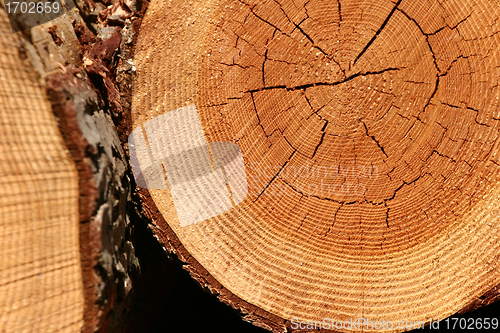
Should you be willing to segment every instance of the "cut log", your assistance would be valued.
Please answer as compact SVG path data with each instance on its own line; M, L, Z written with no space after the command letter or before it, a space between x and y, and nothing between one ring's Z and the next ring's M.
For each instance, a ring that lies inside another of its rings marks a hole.
M140 267L134 251L131 219L143 224L135 210L131 190L128 165L114 121L119 122L123 110L117 86L125 93L131 76L131 50L139 24L140 0L129 7L125 19L109 27L108 17L122 7L116 6L105 12L105 5L89 2L68 5L72 10L55 20L22 32L12 33L4 6L0 7L0 89L0 120L1 143L0 172L2 179L0 190L0 332L122 332L129 308L132 280L139 275ZM116 64L118 54L124 63ZM122 20L118 14L113 20Z
M500 64L500 6L493 0L440 2L431 0L393 1L152 1L143 21L134 60L137 71L132 98L133 129L127 141L130 159L146 212L154 222L154 231L162 243L186 262L193 277L224 301L247 314L246 319L275 332L298 328L297 321L322 321L325 317L341 323L359 318L395 324L384 331L401 331L398 322L429 322L497 300L500 281L500 210L499 112L498 68ZM380 329L365 327L352 330L376 331Z
M0 218L0 332L32 331L121 332L127 316L131 287L140 266L134 252L133 227L143 224L135 210L141 207L154 224L150 227L166 250L176 253L194 278L224 302L243 312L244 319L274 332L293 331L308 322L330 319L335 323L363 318L394 323L393 331L400 331L399 321L426 322L490 304L500 298L498 195L498 129L499 5L493 1L427 1L221 1L217 2L153 1L143 23L134 64L132 56L147 3L140 1L79 1L68 14L34 29L12 34L4 10L0 8L0 66L2 139ZM125 156L129 155L133 173L129 171ZM140 199L133 191L137 183Z
M0 10L0 54L1 58L0 73L0 103L2 107L0 127L1 143L0 174L2 178L0 189L0 250L0 327L3 332L30 331L35 327L42 331L59 331L76 332L82 328L84 304L79 245L79 198L78 173L60 134L44 89L34 70L23 61L19 53L20 41L11 31L5 11Z

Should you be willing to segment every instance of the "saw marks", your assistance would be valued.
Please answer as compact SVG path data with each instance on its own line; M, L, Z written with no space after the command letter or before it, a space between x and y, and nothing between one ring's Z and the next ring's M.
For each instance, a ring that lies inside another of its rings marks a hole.
M325 317L341 320L369 316L375 320L426 320L452 314L499 282L498 270L491 265L499 252L497 216L488 208L495 205L500 170L497 152L500 126L498 79L500 31L498 4L493 1L290 1L280 0L258 1L241 0L191 3L193 11L174 18L162 18L162 10L180 11L185 5L152 3L145 22L141 37L136 58L139 75L135 87L134 128L146 120L195 102L207 142L232 142L240 147L247 175L248 196L230 211L181 229L168 190L149 190L155 204L187 250L215 279L240 298L285 319L320 320ZM153 25L160 40L152 42Z
M79 232L79 195L77 171L66 149L44 89L39 83L34 70L25 64L20 56L18 36L12 33L5 12L0 9L0 103L2 107L0 115L0 247L2 254L0 258L0 332L74 332L81 331L83 324L84 301L80 259Z

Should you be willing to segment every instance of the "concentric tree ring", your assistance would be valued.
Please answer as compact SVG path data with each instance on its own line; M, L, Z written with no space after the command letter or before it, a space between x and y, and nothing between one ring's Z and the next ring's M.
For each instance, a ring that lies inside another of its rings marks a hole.
M147 204L158 208L160 229L171 228L187 251L223 286L240 298L283 319L320 320L324 318L347 320L361 316L375 320L426 320L451 315L500 282L497 260L499 251L497 212L499 167L498 154L500 119L498 82L499 52L499 4L493 1L298 1L259 1L153 2L143 24L136 59L138 72L133 107L134 126L138 127L159 116L194 104L206 142L227 142L239 145L244 163L247 197L228 210L203 221L183 227L177 215L180 209L170 189L148 189L152 199ZM188 142L190 131L175 134ZM166 133L148 132L155 141ZM185 203L193 212L204 207ZM197 185L202 197L208 191Z

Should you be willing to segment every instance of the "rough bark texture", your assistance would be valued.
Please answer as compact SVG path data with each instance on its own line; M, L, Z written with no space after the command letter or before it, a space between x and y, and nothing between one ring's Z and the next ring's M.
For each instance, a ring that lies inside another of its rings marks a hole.
M130 222L130 183L126 174L127 164L116 131L109 115L97 108L98 99L94 90L79 80L75 80L77 73L73 71L65 74L50 76L47 86L56 117L60 120L60 127L69 149L78 167L80 178L81 202L81 237L82 267L86 292L86 309L85 316L86 330L91 331L97 328L107 331L116 324L113 320L121 320L126 312L125 301L132 285L130 275L138 272L139 268L131 241L132 226Z
M129 112L131 79L134 69L132 57L134 43L140 24L140 18L148 3L132 2L95 3L91 1L77 2L76 7L65 15L42 26L21 32L25 56L45 81L48 95L61 132L79 173L80 203L80 226L81 256L85 295L84 331L120 332L127 319L131 298L132 279L137 279L140 273L139 263L134 253L132 217L138 223L143 223L133 200L127 158L122 148L118 129L126 128L127 124L123 114Z

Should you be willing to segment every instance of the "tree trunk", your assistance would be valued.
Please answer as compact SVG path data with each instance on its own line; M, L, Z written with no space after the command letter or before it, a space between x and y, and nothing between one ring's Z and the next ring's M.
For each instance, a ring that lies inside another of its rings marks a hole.
M140 0L129 4L88 2L66 3L68 11L61 17L31 29L13 33L4 7L0 8L2 36L1 43L2 120L0 132L4 135L0 172L4 178L0 200L1 214L0 249L3 255L0 266L0 332L37 331L100 332L122 332L130 305L131 281L139 275L140 267L134 253L132 219L139 219L132 196L128 163L117 131L126 125L122 112L130 112L127 92L131 83L133 47L142 14L146 8ZM24 28L34 22L22 17L10 17L13 31Z
M444 318L463 309L471 309L498 299L500 242L498 217L499 135L498 47L500 6L494 1L314 1L242 1L153 1L146 12L136 50L132 112L133 130L128 141L135 178L160 241L186 261L193 277L219 295L219 299L248 314L246 319L276 332L307 326L298 322L330 320L341 323L358 318L393 323L396 332L400 321L425 322ZM377 331L367 326L363 331Z
M4 178L0 200L0 330L9 332L38 328L48 331L121 332L130 308L132 282L141 269L134 253L132 222L147 216L160 243L182 260L193 278L224 302L241 311L245 320L274 332L311 331L311 324L340 331L402 331L399 322L426 322L487 305L500 298L499 154L499 95L498 87L500 7L495 1L265 1L154 1L149 5L144 1L86 0L72 5L66 14L48 23L14 34L10 30L6 13L1 9L0 70L3 144L0 172ZM361 326L360 318L385 325L381 327Z

